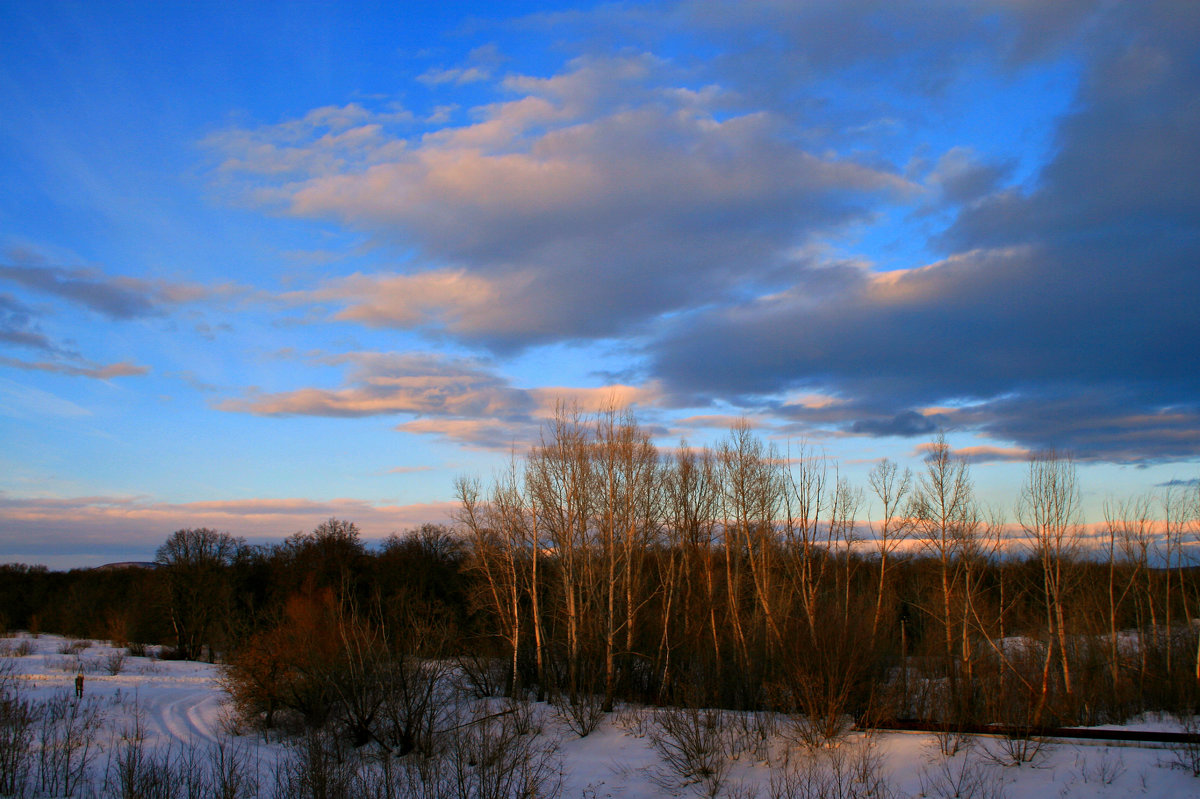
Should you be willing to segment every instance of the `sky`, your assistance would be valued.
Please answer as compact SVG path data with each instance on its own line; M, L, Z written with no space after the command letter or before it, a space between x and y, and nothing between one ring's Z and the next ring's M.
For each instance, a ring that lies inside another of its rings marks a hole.
M451 515L456 475L488 476L535 440L558 403L627 405L663 447L718 442L740 418L785 452L803 445L827 454L857 484L883 456L915 469L938 431L968 461L981 499L1010 510L1029 454L1051 449L1076 459L1088 521L1098 521L1104 499L1195 483L1200 466L1200 5L1192 0L753 0L646 3L0 2L0 560L63 568L148 558L174 529L207 525L261 542L309 529L330 516L355 520L368 540Z

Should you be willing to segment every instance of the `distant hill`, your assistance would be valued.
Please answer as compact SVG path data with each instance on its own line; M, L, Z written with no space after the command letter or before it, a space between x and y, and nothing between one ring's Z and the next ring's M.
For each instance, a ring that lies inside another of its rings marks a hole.
M94 571L108 571L124 569L155 569L159 566L156 562L135 561L126 561L122 562L116 562L94 567Z

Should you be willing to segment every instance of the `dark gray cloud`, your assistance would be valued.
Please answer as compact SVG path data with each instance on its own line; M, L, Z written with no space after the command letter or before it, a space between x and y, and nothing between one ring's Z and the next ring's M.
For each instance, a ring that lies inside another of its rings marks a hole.
M1172 479L1155 485L1156 487L1165 488L1195 488L1200 486L1200 478L1193 478L1189 479Z
M1087 62L1075 109L1058 125L1056 153L1031 187L974 196L996 185L995 175L976 175L952 191L967 202L940 242L948 257L926 268L887 275L845 272L840 291L814 298L804 274L791 292L696 315L657 342L653 370L672 388L703 398L732 397L746 401L797 387L825 386L855 404L883 405L883 421L846 421L846 431L880 434L914 408L949 402L962 409L948 419L1032 449L1058 447L1086 458L1125 461L1190 458L1200 455L1200 365L1195 342L1200 341L1200 268L1200 66L1194 42L1200 41L1200 6L1189 2L1120 4L1096 19L1082 54Z
M965 206L991 195L1001 182L1011 174L1017 163L1011 159L998 163L989 163L982 160L968 148L954 147L939 159L927 179L928 184L937 189L940 203L955 206Z
M1164 406L1160 398L1161 386L1138 390L1120 382L1105 384L1048 385L1020 394L1015 393L952 412L947 417L950 423L975 428L994 438L1018 443L1030 449L1043 450L1050 449L1069 450L1078 460L1102 460L1129 463L1148 461L1165 461L1194 458L1200 445L1200 402L1193 400Z
M1200 222L1200 105L1196 101L1200 78L1200 65L1195 56L1195 41L1200 32L1200 5L1184 0L1165 0L1115 6L1085 53L1092 60L1079 92L1077 110L1061 121L1056 157L1046 166L1035 192L1005 192L966 210L945 237L944 244L953 249L1002 246L1031 241L1057 244L1073 250L1088 242L1101 243L1111 238L1131 269L1138 269L1137 257L1160 259L1173 253L1195 257L1195 232Z
M3 263L0 267L0 278L34 291L59 297L83 306L114 319L124 319L152 315L158 311L156 305L141 287L136 288L102 276L91 270L71 270L49 266L26 266Z
M901 412L890 418L880 419L863 419L857 420L850 425L850 432L873 436L891 436L904 437L927 436L937 432L938 424L931 418L915 411L909 410Z
M1059 0L1050 3L1001 0L824 0L749 2L731 0L687 0L674 12L677 25L718 45L714 63L747 103L787 109L799 119L847 130L884 119L909 117L914 103L925 103L931 96L945 96L971 80L963 77L981 70L1014 74L1031 64L1061 57L1081 35L1104 0Z

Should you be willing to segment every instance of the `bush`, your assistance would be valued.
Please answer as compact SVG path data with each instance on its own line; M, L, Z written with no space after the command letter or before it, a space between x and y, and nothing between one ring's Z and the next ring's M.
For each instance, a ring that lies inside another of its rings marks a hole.
M124 651L120 650L114 650L108 655L104 661L104 670L110 675L115 676L121 673L125 665L126 659L126 655Z
M37 720L36 708L28 701L22 698L17 691L7 689L0 678L0 796L21 796L29 780L32 763L32 749L34 726Z
M882 761L871 738L857 744L822 750L808 750L798 758L790 760L781 767L772 770L768 790L769 799L890 799L896 794L885 778Z
M727 735L726 713L718 709L699 709L692 707L662 709L656 714L648 731L649 740L663 762L664 768L659 771L657 782L664 788L697 784L702 785L707 796L716 796L725 780L731 763Z
M72 640L62 642L57 649L58 654L78 656L84 651L91 647L91 641L87 640Z
M38 714L40 724L36 727L37 743L36 783L38 791L44 795L55 796L74 796L89 780L91 766L98 752L98 739L104 716L100 700L92 697L77 701L65 692L60 692L44 702Z
M24 638L14 641L10 639L0 640L0 657L23 657L32 654L34 650L32 643L29 639Z
M935 799L1005 799L1007 794L1003 780L999 778L997 766L989 766L973 754L969 747L955 756L935 756L933 762L923 770L920 776L921 795Z
M1186 735L1190 736L1189 740L1172 745L1170 765L1189 772L1194 777L1200 778L1200 718L1192 712L1177 715L1183 731Z

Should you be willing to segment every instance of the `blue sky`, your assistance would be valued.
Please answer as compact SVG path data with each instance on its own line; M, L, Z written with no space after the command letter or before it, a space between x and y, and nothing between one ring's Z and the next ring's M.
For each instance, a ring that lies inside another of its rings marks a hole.
M174 528L207 524L258 540L310 528L331 514L355 520L371 538L448 514L455 474L487 474L532 440L557 401L629 402L662 444L715 442L739 416L782 447L804 441L829 453L856 482L884 455L919 468L923 445L940 429L971 462L981 497L1003 507L1013 501L1027 454L1053 447L1078 459L1090 520L1106 496L1124 496L1200 473L1200 312L1200 8L1194 2L789 0L656 3L0 3L0 559L68 566L147 557Z

